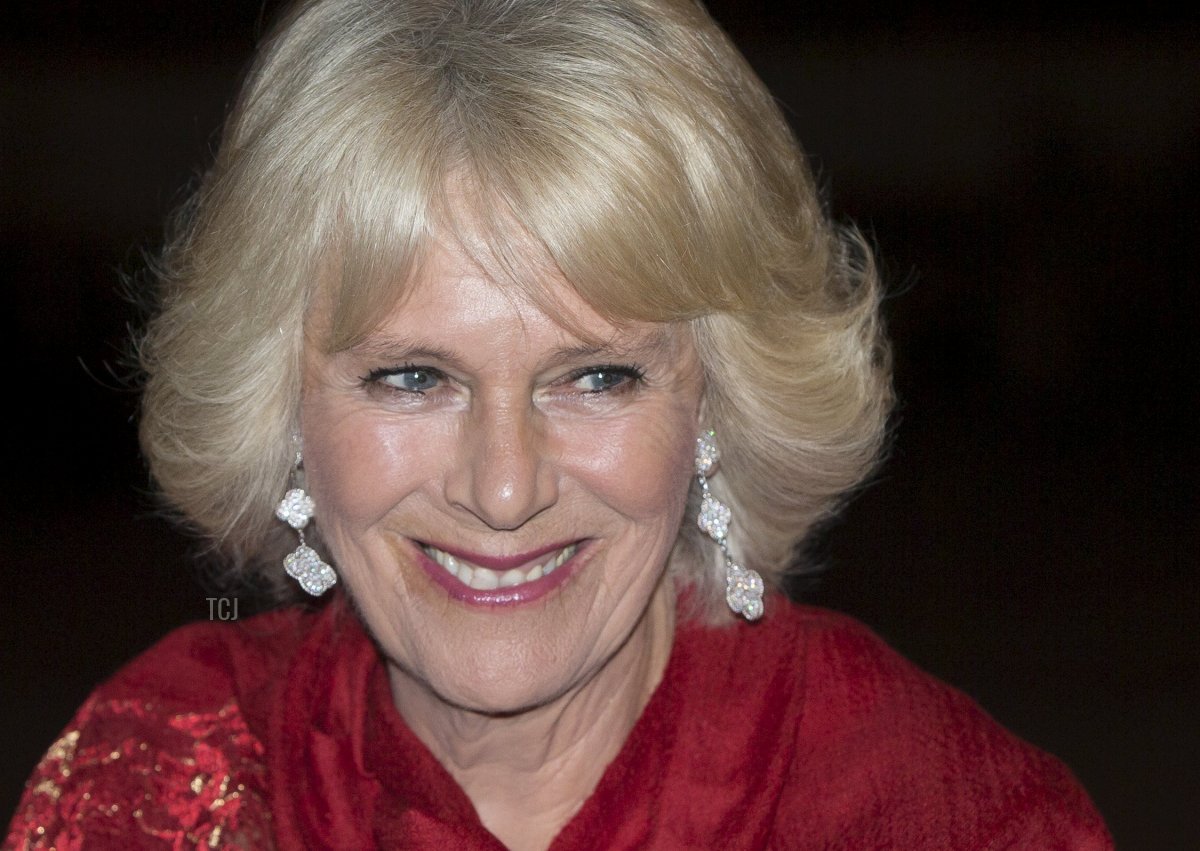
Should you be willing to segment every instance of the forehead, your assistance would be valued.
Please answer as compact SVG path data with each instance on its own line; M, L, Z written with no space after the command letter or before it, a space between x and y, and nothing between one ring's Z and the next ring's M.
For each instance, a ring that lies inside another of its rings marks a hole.
M640 358L675 356L690 338L683 323L608 319L590 306L552 264L525 256L519 266L481 262L476 255L454 243L430 239L418 268L366 333L344 348L360 352L406 349L445 349L480 344L497 355L542 348L579 353L600 352L618 353ZM517 281L515 274L527 276Z
M565 211L550 219L530 212L508 196L463 169L401 205L396 199L405 193L390 193L377 204L353 203L353 193L336 215L338 226L321 250L308 317L310 328L323 321L323 333L308 336L328 352L342 351L360 342L394 312L397 303L413 305L417 289L450 277L481 275L519 300L520 296L581 338L608 338L615 327L632 328L640 323L684 325L729 301L725 275L714 289L673 263L644 226L625 228L647 238L633 245L620 233L582 226ZM390 206L398 208L390 215L379 215Z

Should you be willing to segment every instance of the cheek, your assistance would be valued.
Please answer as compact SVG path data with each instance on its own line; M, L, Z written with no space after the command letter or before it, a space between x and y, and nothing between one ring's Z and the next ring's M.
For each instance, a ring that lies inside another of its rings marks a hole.
M376 522L431 478L434 459L438 458L439 432L412 424L404 427L368 411L322 404L319 399L305 405L303 413L306 481L317 505L318 519L328 528L335 525L358 529Z
M694 419L684 410L671 410L665 413L617 420L587 430L586 440L567 440L564 462L591 492L601 496L608 505L630 519L646 520L673 517L685 502L693 467Z

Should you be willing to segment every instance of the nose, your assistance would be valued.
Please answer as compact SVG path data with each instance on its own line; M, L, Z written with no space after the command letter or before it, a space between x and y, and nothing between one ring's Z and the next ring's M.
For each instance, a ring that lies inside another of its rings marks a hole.
M514 530L553 504L558 499L557 482L553 461L546 453L546 442L535 411L528 406L486 405L474 407L468 415L455 460L445 480L445 496L451 504L470 513L494 530Z

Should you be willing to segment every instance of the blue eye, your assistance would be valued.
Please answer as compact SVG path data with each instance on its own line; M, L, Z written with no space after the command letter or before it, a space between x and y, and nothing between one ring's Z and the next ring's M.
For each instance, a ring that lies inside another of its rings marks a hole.
M636 367L618 366L591 367L578 372L572 377L574 386L585 393L602 393L620 389L642 378L643 372Z
M397 368L373 370L368 377L368 380L408 393L423 393L433 390L439 385L441 377L436 370L412 366Z

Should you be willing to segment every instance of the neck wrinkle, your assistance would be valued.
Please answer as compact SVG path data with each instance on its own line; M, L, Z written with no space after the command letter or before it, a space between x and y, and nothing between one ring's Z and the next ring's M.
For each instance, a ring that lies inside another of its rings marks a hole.
M419 701L412 701L414 682L388 665L393 701L410 729L465 792L486 828L503 840L520 837L520 847L544 848L590 796L609 765L618 753L661 681L672 650L675 627L675 602L670 580L665 576L642 617L615 655L588 680L549 704L513 716L495 717L447 706L422 686ZM535 824L545 841L528 842Z

